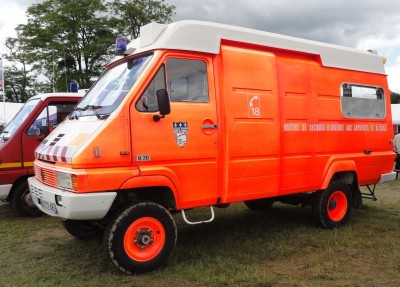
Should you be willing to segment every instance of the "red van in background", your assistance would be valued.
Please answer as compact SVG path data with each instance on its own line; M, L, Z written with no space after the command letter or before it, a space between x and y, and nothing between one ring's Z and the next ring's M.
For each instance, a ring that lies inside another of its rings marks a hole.
M83 95L76 93L50 93L48 94L41 94L31 97L0 134L0 200L10 202L15 209L24 216L37 216L42 214L33 203L29 190L27 182L27 178L33 175L34 150L55 127L72 111L74 107Z

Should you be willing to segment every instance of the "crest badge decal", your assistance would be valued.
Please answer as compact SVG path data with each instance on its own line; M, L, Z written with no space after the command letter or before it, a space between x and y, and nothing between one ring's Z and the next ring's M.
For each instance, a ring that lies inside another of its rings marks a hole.
M176 142L177 143L179 147L184 147L187 142L188 138L188 123L186 122L173 122L173 130Z

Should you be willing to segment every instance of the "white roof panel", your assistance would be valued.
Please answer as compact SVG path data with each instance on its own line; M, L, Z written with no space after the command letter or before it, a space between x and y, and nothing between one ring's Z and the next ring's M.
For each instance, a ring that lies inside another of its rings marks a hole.
M324 66L382 74L386 74L381 57L365 51L303 39L240 27L201 21L180 21L168 25L152 23L141 27L141 38L137 39L129 44L128 48L135 48L134 54L157 49L171 49L184 50L217 54L219 53L222 39L258 45L319 55Z

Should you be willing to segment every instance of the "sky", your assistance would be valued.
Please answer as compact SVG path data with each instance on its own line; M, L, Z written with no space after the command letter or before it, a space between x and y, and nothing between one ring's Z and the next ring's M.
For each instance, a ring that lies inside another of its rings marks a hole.
M366 50L376 50L378 54L387 57L387 62L384 69L388 75L389 90L400 93L400 5L398 0L382 0L378 1L364 0L231 0L165 0L165 2L176 7L172 21L187 20L202 20L239 26L292 36ZM25 11L31 5L42 1L36 0L0 0L0 53L5 53L4 41L6 37L16 37L14 29L18 24L26 23Z

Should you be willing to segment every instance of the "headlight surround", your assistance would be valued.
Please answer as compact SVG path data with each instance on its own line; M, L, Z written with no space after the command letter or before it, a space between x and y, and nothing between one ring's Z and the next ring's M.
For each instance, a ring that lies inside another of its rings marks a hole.
M77 176L75 175L59 172L57 172L57 184L59 187L68 189L72 190L76 190L77 188Z

